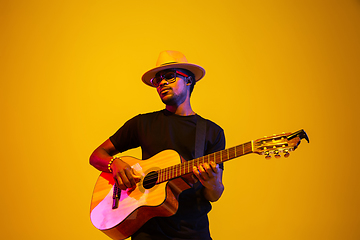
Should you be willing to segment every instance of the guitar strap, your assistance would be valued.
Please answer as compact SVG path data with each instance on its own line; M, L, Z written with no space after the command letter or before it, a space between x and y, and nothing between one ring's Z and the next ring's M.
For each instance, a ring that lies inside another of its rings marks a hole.
M195 158L198 158L204 156L205 146L206 125L206 121L204 119L197 115L198 116L197 121L196 127L195 146Z
M198 158L204 156L205 150L205 146L206 126L206 120L197 115L196 133L195 138L195 158ZM202 186L200 182L200 180L193 185L193 188L197 190L198 189Z

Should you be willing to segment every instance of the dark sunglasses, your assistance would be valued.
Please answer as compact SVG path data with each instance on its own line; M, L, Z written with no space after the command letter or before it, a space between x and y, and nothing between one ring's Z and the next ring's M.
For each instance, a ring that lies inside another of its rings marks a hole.
M150 80L151 84L155 87L157 87L159 86L161 81L164 80L168 82L166 83L172 83L176 81L176 78L177 74L182 76L185 77L189 77L189 76L179 71L175 70L173 71L169 71L163 74L156 76Z

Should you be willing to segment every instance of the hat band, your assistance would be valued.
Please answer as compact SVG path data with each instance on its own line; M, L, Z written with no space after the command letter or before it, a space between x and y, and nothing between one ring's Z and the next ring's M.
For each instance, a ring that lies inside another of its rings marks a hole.
M172 64L177 63L179 62L166 62L168 63L164 63L159 66L162 66Z

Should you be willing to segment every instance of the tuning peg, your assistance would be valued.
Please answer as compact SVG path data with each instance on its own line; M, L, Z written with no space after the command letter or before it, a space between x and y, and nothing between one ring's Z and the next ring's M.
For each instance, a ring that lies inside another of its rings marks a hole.
M270 160L271 158L271 156L269 152L267 152L269 151L265 152L265 159Z
M288 158L290 154L289 152L290 151L286 149L285 151L284 149L284 157L287 158Z
M276 158L278 159L282 156L279 155L279 151L277 150L274 151L275 157Z

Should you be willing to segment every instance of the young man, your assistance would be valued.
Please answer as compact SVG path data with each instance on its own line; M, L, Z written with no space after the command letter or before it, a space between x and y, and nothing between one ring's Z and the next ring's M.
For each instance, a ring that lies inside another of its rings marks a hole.
M172 149L179 153L185 160L191 160L195 158L195 146L196 126L199 119L203 119L206 123L204 155L223 150L225 146L225 139L223 130L217 125L209 120L205 120L195 113L191 107L190 98L195 83L204 77L205 71L202 67L188 62L183 54L177 51L164 51L160 53L155 69L151 69L142 76L142 81L151 87L155 87L162 101L165 105L165 109L156 112L138 115L128 121L112 136L97 148L90 157L90 164L99 170L112 173L118 187L123 190L136 187L136 183L139 178L134 170L125 162L118 158L112 157L117 153L141 146L142 151L142 159L145 160L166 149ZM208 164L201 164L193 169L194 174L201 184L196 184L191 188L182 192L179 197L179 208L175 215L168 217L156 217L151 219L145 224L132 236L132 240L154 239L158 240L165 239L199 239L204 240L211 239L207 214L211 209L211 202L217 201L223 193L224 187L222 181L223 167L212 162Z

